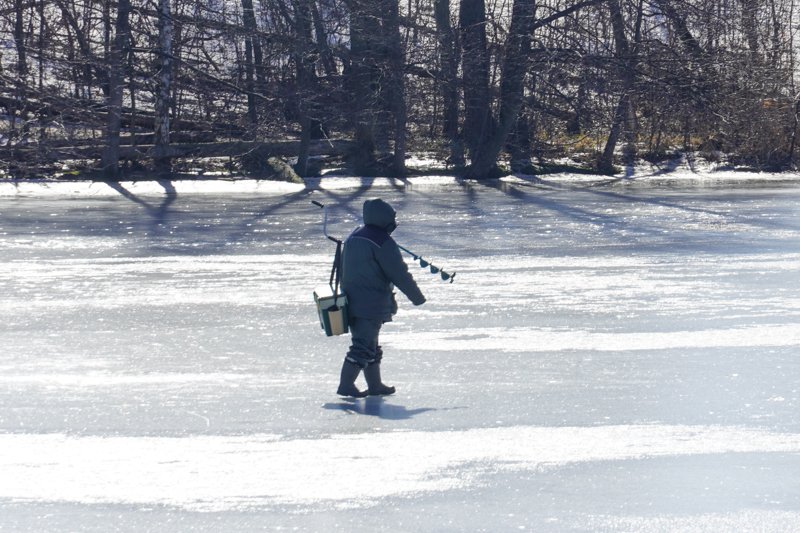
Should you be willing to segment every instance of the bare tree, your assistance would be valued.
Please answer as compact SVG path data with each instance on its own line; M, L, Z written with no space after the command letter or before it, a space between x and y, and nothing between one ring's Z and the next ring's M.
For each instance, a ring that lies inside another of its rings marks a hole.
M156 172L162 176L168 176L172 170L169 152L170 136L170 111L171 89L173 73L172 63L173 23L171 13L171 0L158 0L158 63L159 69L156 74L157 84L155 99L155 123L154 127L155 133L154 160Z
M102 157L101 166L105 174L111 178L117 177L119 170L120 131L122 119L122 103L125 84L124 75L124 63L127 55L130 51L130 29L129 18L131 10L130 0L118 0L114 36L109 59L109 95L107 99L108 118L106 136L106 147Z
M471 156L472 160L468 172L475 177L485 177L490 175L496 167L499 154L518 118L523 99L523 90L529 57L531 37L534 27L535 0L514 0L511 21L504 54L500 90L499 116L485 141L477 145Z
M449 0L434 0L434 12L439 48L439 66L440 74L439 81L443 104L443 134L448 141L449 149L448 162L457 167L463 167L465 163L463 142L460 135L459 124L458 58L459 52L457 39L451 23L451 6Z
M613 156L618 141L621 134L626 137L625 156L625 164L632 164L636 151L636 146L634 86L636 81L637 57L643 13L643 2L638 0L635 15L634 43L630 43L626 33L626 27L621 6L619 0L608 0L608 4L613 32L621 88L618 102L614 111L611 128L602 154L598 162L599 170L609 173L613 173Z
M479 154L480 148L488 139L493 126L492 122L490 90L490 61L487 43L486 27L487 23L485 2L481 0L460 0L459 25L462 49L462 69L464 104L463 136L470 159L474 161Z
M308 160L312 134L311 103L316 78L313 68L313 63L311 58L313 46L312 39L312 19L311 2L307 0L295 0L294 5L295 48L294 59L296 67L297 92L301 131L301 140L297 163L295 169L299 175L304 176L308 174Z
M261 78L263 69L263 51L260 42L254 8L252 0L241 0L243 12L242 16L245 33L245 63L248 118L250 122L251 135L255 136L259 122L258 111L258 96L263 90L263 83L258 83L256 78Z
M404 169L405 143L405 105L403 52L400 48L398 0L349 0L350 12L350 63L349 88L353 96L356 147L352 160L358 172L371 174L389 169L396 173ZM391 148L392 135L394 139L394 152Z

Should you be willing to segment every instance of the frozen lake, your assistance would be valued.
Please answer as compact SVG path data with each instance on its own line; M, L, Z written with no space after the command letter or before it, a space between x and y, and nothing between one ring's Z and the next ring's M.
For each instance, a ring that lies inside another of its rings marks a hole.
M0 196L0 528L4 531L446 531L791 531L800 521L800 181L731 182L615 180L604 182L518 180L493 184L326 187L284 192L185 194L171 187L142 194L125 188L94 196ZM408 261L429 303L417 309L400 297L400 314L383 329L384 379L399 391L386 399L345 400L334 395L348 337L326 338L319 327L311 292L327 281L334 246L321 234L321 213L310 200L331 206L329 232L344 237L358 222L362 201L378 195L400 212L396 241L458 276L451 285Z

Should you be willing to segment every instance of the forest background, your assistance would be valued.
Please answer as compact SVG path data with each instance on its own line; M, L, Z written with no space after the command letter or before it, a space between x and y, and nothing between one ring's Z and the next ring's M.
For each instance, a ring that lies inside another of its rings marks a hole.
M575 170L610 173L638 160L663 161L683 152L724 166L780 170L796 168L800 94L796 85L798 9L794 0L4 0L0 2L0 178L52 177L57 178L199 175L241 175L295 179L339 164L360 175L403 175L420 171L409 167L408 153L424 154L449 172L480 179L508 172L540 173L566 165Z

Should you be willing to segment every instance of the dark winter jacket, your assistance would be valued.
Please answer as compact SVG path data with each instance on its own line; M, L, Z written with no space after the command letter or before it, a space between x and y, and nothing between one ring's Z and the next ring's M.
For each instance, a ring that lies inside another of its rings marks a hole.
M342 262L342 287L348 298L349 314L354 317L370 318L388 321L396 310L396 304L393 297L393 287L396 287L407 296L414 305L420 305L426 301L409 271L396 242L389 235L396 227L396 213L389 204L379 199L365 201L363 208L364 226L358 228L345 240Z

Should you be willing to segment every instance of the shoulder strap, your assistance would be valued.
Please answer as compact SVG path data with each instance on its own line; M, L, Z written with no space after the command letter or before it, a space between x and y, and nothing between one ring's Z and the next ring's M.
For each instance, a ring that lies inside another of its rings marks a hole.
M334 305L339 295L339 291L341 271L342 240L336 240L337 245L333 262L329 283L333 293L334 301Z

